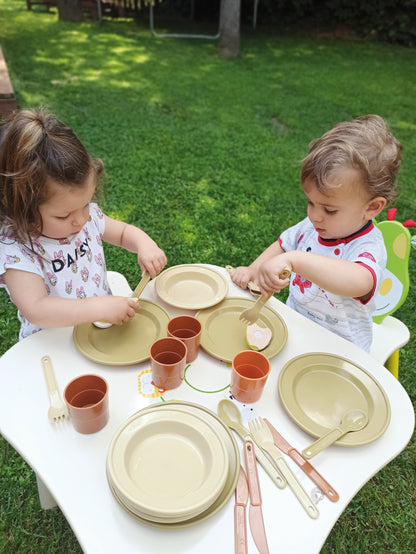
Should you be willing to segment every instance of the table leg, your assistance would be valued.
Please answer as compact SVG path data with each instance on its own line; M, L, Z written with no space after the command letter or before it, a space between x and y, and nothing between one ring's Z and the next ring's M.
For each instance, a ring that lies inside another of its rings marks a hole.
M40 503L42 508L46 510L52 508L57 507L57 503L44 483L41 479L37 473L36 476L37 484Z

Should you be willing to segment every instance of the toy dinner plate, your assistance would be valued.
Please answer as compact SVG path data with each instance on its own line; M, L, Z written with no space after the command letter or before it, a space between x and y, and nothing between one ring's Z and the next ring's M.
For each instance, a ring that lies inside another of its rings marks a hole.
M109 365L127 365L139 363L149 359L149 350L152 343L159 338L166 336L166 327L170 317L167 311L159 305L140 298L140 307L135 316L122 326L114 325L105 329L98 328L91 323L87 323L75 326L73 332L73 339L76 347L83 355L93 361Z
M196 313L196 318L200 320L202 324L201 345L209 354L224 361L231 362L235 354L243 350L248 350L249 348L246 338L246 324L238 318L244 310L253 306L255 301L250 299L229 297L225 299L219 304L208 309L202 310ZM266 305L262 309L257 323L261 326L268 327L272 332L272 337L270 343L262 352L266 357L271 358L278 354L283 348L287 340L287 327L281 316Z
M163 271L155 280L155 289L160 298L169 304L179 308L196 310L206 308L217 304L226 296L228 289L227 281L223 275L212 269L201 265L184 264L171 267Z
M152 413L155 412L162 413L166 410L170 411L173 410L186 415L191 414L204 420L215 429L224 444L228 458L228 471L225 483L223 488L216 500L204 511L199 514L182 521L174 522L162 522L154 521L138 514L136 510L125 502L112 479L111 460L112 445L110 444L107 460L107 477L110 489L117 501L124 510L140 522L153 527L161 529L180 529L194 526L205 521L214 515L224 507L234 493L238 478L240 467L240 458L239 449L234 437L229 429L225 426L214 412L200 405L184 401L170 401L151 405L141 410L138 414Z
M228 471L228 459L225 447L217 431L205 420L191 413L185 413L174 410L160 410L144 413L138 412L123 425L113 439L109 449L108 466L112 481L124 503L139 515L157 521L175 522L198 515L210 506L219 495L225 484Z
M288 414L301 428L315 437L319 437L338 424L345 413L351 409L360 409L368 413L369 420L367 425L361 430L348 433L334 443L341 446L357 446L367 444L379 438L385 432L390 420L390 404L384 391L375 379L361 367L350 361L336 355L321 353L309 353L293 358L283 368L278 379L278 390L281 402Z

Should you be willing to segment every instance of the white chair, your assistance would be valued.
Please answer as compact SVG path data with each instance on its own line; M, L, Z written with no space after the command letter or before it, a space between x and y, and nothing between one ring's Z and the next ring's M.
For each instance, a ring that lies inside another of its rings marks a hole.
M373 323L373 342L371 348L370 354L381 363L397 378L399 373L399 349L408 343L410 338L410 334L409 330L405 324L393 316L388 316L379 324Z
M107 279L113 295L118 296L124 296L129 297L133 292L124 275L118 272L112 271L107 271Z
M399 349L405 345L410 340L410 332L405 324L391 315L395 311L402 305L407 296L409 288L409 277L408 264L411 247L411 236L407 228L397 221L392 220L379 222L377 226L383 235L387 252L387 264L382 283L376 298L376 311L373 317L373 341L370 354L380 362L397 378L399 373Z

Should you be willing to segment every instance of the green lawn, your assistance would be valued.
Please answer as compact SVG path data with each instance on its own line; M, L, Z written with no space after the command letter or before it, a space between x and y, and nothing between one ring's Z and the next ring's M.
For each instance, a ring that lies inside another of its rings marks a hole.
M108 214L144 228L165 249L169 265L202 262L237 265L248 263L278 236L279 231L305 217L306 203L299 182L300 159L306 154L309 142L337 122L368 113L378 113L386 119L403 146L404 161L399 180L402 193L396 204L399 222L416 216L416 56L414 50L383 44L263 31L242 30L242 57L234 61L219 59L216 41L152 38L146 20L105 20L101 26L89 21L79 24L57 22L57 16L38 7L29 13L24 0L0 0L0 41L20 107L45 105L75 130L92 154L103 159L107 171L106 185L101 205ZM328 537L322 553L414 552L416 532L416 447L413 439L405 451L372 479L351 502ZM34 474L6 441L0 438L0 553L50 553L82 552L61 511L43 512L39 505ZM401 355L400 381L414 402L416 398L415 360L416 292L412 286L407 301L397 314L409 327L413 336ZM19 330L15 310L3 289L0 293L0 355L16 342ZM134 255L112 248L106 248L108 268L123 272L133 286L139 278ZM409 270L414 276L416 257L412 250Z

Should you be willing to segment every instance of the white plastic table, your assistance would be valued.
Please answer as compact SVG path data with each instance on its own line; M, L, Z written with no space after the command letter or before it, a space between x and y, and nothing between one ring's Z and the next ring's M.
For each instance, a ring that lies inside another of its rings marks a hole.
M146 398L138 392L138 375L149 368L149 362L130 366L107 366L88 360L75 347L72 337L72 328L58 328L43 331L25 339L8 350L0 359L0 432L37 473L41 505L46 508L58 505L70 524L84 552L89 554L185 553L234 552L234 493L223 508L211 518L196 526L181 530L156 529L142 524L125 512L112 495L106 479L106 455L111 440L117 429L136 411L158 400ZM325 352L344 356L359 365L376 378L388 396L391 408L391 420L386 431L379 439L365 446L347 448L339 446L331 446L310 461L341 496L336 504L324 496L317 504L321 516L315 520L309 518L290 489L279 490L272 482L262 467L258 466L263 500L263 511L270 552L309 554L319 551L338 518L349 502L367 481L406 447L414 429L414 412L409 397L399 382L379 363L359 348L296 313L274 297L267 304L282 316L288 326L288 340L282 351L271 360L271 373L261 400L246 408L248 418L255 414L267 417L288 441L300 451L315 440L292 421L280 403L277 387L279 373L287 361L302 353ZM86 373L97 373L109 381L110 421L99 433L84 436L74 430L69 420L63 423L51 424L47 416L49 402L40 360L45 353L51 357L60 391L74 376ZM201 350L188 371L189 382L193 381L208 390L211 375L216 384L229 382L230 367ZM202 404L216 412L217 401L228 396L228 390L215 394L200 393L185 383L164 397ZM155 293L154 283L150 282L142 296L163 306L170 314L189 313L164 304ZM285 457L306 490L317 499L315 485L290 459ZM224 268L210 266L223 274L229 282L228 296L252 297L233 284ZM248 525L248 553L257 553ZM242 441L235 435L239 446L243 466Z

